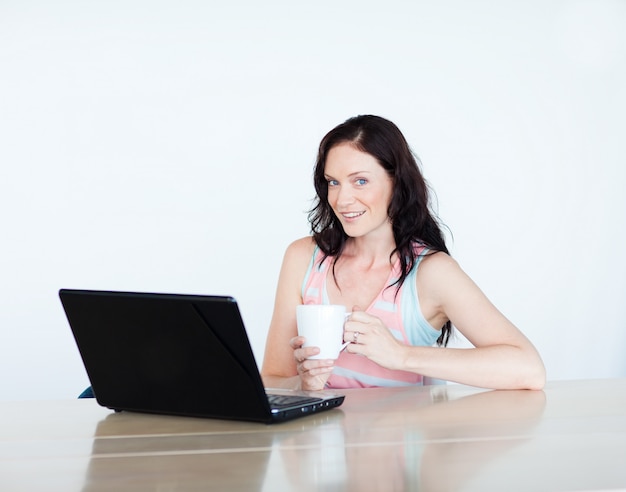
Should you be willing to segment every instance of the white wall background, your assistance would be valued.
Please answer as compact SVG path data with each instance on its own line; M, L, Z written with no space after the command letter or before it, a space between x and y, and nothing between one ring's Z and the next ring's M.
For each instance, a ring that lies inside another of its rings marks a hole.
M56 293L62 287L234 295L238 299L260 364L282 252L290 241L308 233L306 214L312 197L311 170L319 140L332 127L355 114L376 113L396 122L422 160L424 173L437 192L440 216L453 232L452 253L489 296L540 348L551 379L626 376L626 1L397 1L237 2L126 0L0 0L0 399L74 398L88 383Z

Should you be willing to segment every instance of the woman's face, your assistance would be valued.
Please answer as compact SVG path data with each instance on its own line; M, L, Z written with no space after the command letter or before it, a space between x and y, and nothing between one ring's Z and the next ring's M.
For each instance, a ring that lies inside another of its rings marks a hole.
M374 233L391 231L391 225L388 215L388 209L393 193L393 180L374 157L367 153L358 150L349 143L343 143L332 147L327 156L324 170L328 186L328 201L348 236L353 237L359 237Z

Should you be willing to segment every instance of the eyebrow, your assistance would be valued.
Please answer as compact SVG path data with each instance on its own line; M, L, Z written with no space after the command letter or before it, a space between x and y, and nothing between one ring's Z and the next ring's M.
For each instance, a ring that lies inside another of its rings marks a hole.
M367 171L363 170L364 171L357 171L349 174L348 177L348 178L353 177L358 175L367 174L371 174L371 171ZM325 173L324 172L324 177L327 178L333 178L333 176L329 174Z

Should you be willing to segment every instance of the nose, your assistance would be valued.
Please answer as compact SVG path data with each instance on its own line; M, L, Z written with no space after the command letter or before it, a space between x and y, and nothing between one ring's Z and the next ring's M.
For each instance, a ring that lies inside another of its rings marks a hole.
M346 206L352 204L355 200L350 187L346 186L339 186L337 192L336 199L336 203L338 207Z

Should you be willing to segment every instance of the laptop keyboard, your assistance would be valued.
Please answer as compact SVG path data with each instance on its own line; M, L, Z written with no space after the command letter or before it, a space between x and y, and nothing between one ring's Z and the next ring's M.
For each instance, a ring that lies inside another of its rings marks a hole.
M317 402L322 401L321 399L313 397L302 396L296 395L286 395L268 394L267 396L271 408L283 408L298 405Z

